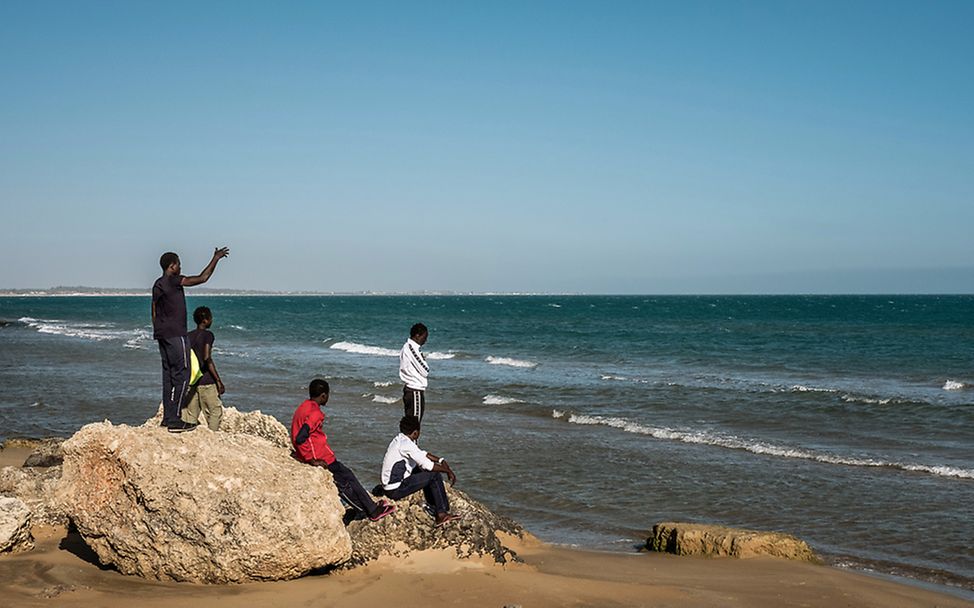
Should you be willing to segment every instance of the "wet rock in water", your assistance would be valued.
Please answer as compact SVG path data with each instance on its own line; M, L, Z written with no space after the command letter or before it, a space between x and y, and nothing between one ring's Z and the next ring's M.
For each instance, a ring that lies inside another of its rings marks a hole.
M113 565L122 572L151 579L219 583L288 579L347 560L351 553L351 543L342 521L342 509L329 473L325 469L299 464L278 444L247 433L211 432L201 427L192 432L173 434L151 422L141 427L115 426L108 422L87 425L63 444L65 459L57 496L82 536L103 563ZM253 426L254 433L264 433L272 424Z
M67 525L68 519L62 508L54 499L61 475L61 466L42 467L19 467L7 466L0 469L0 494L17 497L25 503L32 513L32 524Z
M18 498L3 496L0 500L0 553L11 552L29 551L34 547L33 538L31 534L31 512L25 503Z
M660 522L653 527L652 536L647 539L646 547L650 550L683 555L745 558L764 555L802 561L819 561L808 545L796 537L781 533L757 531L702 524L671 522Z
M398 507L396 512L376 522L362 519L351 522L348 527L352 542L352 558L343 566L350 567L366 563L384 554L401 556L417 550L454 548L460 558L490 556L498 563L506 563L517 559L515 552L503 544L498 532L523 537L524 531L517 522L494 513L462 492L446 485L452 513L463 515L461 519L436 527L431 513L426 509L424 496L421 491L398 501L387 499Z
M290 437L287 428L272 416L263 413L259 410L248 412L242 412L233 407L225 406L219 432L234 434L244 434L262 438L274 445L290 452L291 448ZM143 426L150 427L158 427L162 418L162 410L161 403L156 415L149 419ZM205 421L201 420L202 424L195 431L213 432L206 427Z

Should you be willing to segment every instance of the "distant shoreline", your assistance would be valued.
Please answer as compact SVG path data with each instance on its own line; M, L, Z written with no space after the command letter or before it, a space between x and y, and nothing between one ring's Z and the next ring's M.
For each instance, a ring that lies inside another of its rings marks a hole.
M599 296L607 294L556 293L504 292L356 292L297 292L229 291L202 291L194 288L187 296L243 297L362 297L379 296L486 296L522 296L526 297L547 296L554 297ZM35 297L150 297L151 291L80 292L33 290L0 290L0 297L12 298ZM642 294L623 294L638 298ZM663 296L644 296L648 297L665 297Z
M942 297L970 296L974 294L962 292L950 293L684 293L598 293L576 292L494 292L428 291L338 291L328 292L306 291L274 291L194 288L186 295L193 296L238 297L367 297L385 296L436 297L450 296L478 297L629 297L662 298L773 297ZM97 288L72 288L26 289L0 289L0 298L49 297L150 297L151 290Z

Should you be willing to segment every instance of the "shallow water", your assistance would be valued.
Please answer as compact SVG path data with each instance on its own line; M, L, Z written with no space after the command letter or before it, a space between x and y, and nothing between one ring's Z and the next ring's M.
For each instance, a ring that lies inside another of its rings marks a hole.
M337 454L370 486L378 475L379 461L402 413L396 355L412 322L423 321L432 329L427 347L432 372L422 444L454 462L461 486L549 541L625 549L643 541L654 522L669 518L785 531L800 536L836 562L974 588L974 296L645 297L577 296L353 297L189 297L188 308L206 304L214 311L215 359L228 388L225 402L241 409L260 409L286 422L315 375L331 380L329 435ZM0 436L69 434L91 420L141 423L159 404L160 365L148 318L148 297L26 297L0 299L0 358Z

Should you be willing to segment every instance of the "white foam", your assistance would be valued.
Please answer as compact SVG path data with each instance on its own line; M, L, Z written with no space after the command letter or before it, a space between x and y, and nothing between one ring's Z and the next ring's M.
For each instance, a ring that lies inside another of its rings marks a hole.
M837 389L811 387L799 384L790 387L788 391L795 392L813 392L834 393L838 392Z
M524 360L520 360L506 357L500 357L488 356L484 359L488 364L495 365L502 365L520 368L535 368L538 364L534 362Z
M352 342L340 341L331 345L330 348L356 354L390 357L398 357L400 351L382 347L363 344ZM455 353L430 352L424 354L427 359L436 360L443 360L455 358Z
M372 383L375 388L380 388L392 386L395 383L391 381L376 381Z
M552 417L558 419L565 418L566 416L566 412L560 410L554 409L552 411Z
M553 303L549 303L548 306L554 308L561 308L561 305L559 304Z
M136 335L125 342L124 347L134 349L145 349L145 343L152 339L152 334L149 330L141 329L136 331Z
M241 331L247 331L247 328L243 326L234 324L232 324L227 327Z
M965 389L966 385L961 382L948 379L945 383L942 388L948 391Z
M213 348L213 353L221 356L225 356L245 358L251 358L251 354L247 352L244 352L228 350L215 346Z
M523 403L523 401L519 399L492 394L489 394L483 397L483 405L508 405L518 403Z
M132 348L138 348L138 341L142 340L143 329L131 330L114 329L114 324L110 323L80 322L71 322L53 319L49 320L21 317L19 321L36 330L40 333L99 341L127 340L126 346ZM133 342L134 346L128 343Z
M398 351L386 348L350 342L341 341L331 345L330 348L356 354L396 357L400 354Z
M653 381L637 378L632 378L623 376L608 374L602 374L599 379L606 381L612 381L629 382L643 384L652 384ZM683 386L682 384L675 382L666 382L665 386Z
M377 403L390 404L396 403L400 401L400 397L388 397L380 395L374 395L372 401Z
M621 418L570 414L567 422L583 425L599 425L620 429L626 432L651 436L660 439L680 441L686 443L708 445L732 449L743 450L762 455L809 460L830 464L867 467L884 467L926 473L944 477L954 477L966 479L974 479L974 469L965 469L943 465L931 465L894 462L871 458L852 458L817 452L805 449L771 444L701 431L681 430L659 427L646 426ZM564 413L553 410L553 417L564 418Z
M876 404L879 405L887 405L891 403L897 402L897 400L892 398L886 398L884 399L860 396L849 394L844 394L839 397L844 401L850 403Z

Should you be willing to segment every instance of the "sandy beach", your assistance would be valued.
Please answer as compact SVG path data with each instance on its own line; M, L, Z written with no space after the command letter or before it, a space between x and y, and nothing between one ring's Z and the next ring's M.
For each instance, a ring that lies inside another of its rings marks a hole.
M575 606L870 606L890 608L920 606L971 606L963 599L914 586L824 566L767 558L741 560L694 558L648 553L606 553L549 545L529 536L524 540L509 538L504 542L516 550L524 562L501 566L488 559L460 560L448 551L424 551L402 558L384 557L368 565L349 571L336 571L284 582L214 586L148 581L103 567L77 534L58 527L34 526L36 548L31 552L0 556L0 605L12 607L57 606L169 606L188 602L201 607L234 606L321 606L366 607L394 605L406 608L450 605L548 607ZM0 466L19 465L31 450L8 449L0 452Z

